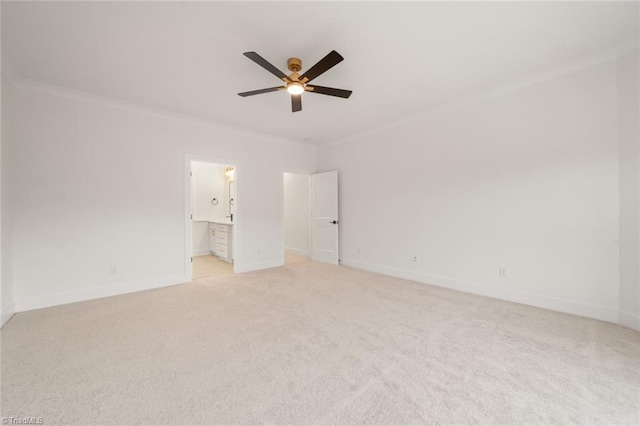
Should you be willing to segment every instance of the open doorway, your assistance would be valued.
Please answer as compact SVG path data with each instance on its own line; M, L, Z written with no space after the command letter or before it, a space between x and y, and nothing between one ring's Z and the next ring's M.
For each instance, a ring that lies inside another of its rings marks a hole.
M237 219L236 206L236 167L230 164L199 160L190 160L188 164L189 168L190 208L189 218L191 241L191 254L190 259L192 280L197 280L205 278L227 275L234 272L235 246L235 239Z
M283 172L283 240L285 264L299 263L310 260L310 243L311 233L310 222L311 218L310 203L310 175L306 174Z

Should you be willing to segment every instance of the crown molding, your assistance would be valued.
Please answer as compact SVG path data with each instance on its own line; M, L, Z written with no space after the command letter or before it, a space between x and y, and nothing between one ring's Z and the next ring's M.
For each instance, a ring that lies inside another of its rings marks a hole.
M78 100L126 110L156 117L210 128L234 134L268 141L276 143L316 149L338 145L357 139L389 130L442 113L458 109L484 100L503 95L550 80L574 73L618 58L638 48L640 43L640 31L638 37L616 45L611 48L565 63L553 68L544 70L495 86L474 92L468 95L442 102L412 115L361 131L357 131L345 136L313 144L243 128L229 126L210 119L184 114L79 90L47 83L23 77L6 55L2 59L2 76L4 80L21 89L33 90Z
M625 41L612 47L578 59L567 62L553 68L535 72L519 78L492 87L477 91L462 97L445 101L407 117L389 122L364 131L356 132L346 136L317 144L317 148L336 146L357 139L389 130L446 112L459 109L485 100L514 92L540 83L558 78L611 61L615 60L637 49L640 43L640 38Z
M225 125L210 119L179 113L168 110L148 106L93 93L51 84L20 76L14 72L8 80L12 84L20 89L40 92L84 102L92 103L107 107L120 109L140 114L213 129L237 135L259 139L275 143L308 148L314 148L313 145L304 142L259 132L247 129Z

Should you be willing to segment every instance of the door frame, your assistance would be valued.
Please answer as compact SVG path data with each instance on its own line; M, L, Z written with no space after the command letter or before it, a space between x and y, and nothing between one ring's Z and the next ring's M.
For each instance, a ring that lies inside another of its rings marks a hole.
M241 269L238 265L242 265L241 250L242 239L240 237L242 228L238 219L241 215L241 198L239 195L241 191L240 178L241 174L237 165L237 161L228 159L210 157L199 155L185 153L184 158L184 231L185 235L184 242L184 273L190 282L193 278L193 267L192 258L193 246L191 210L192 183L191 174L191 162L200 162L212 164L233 166L235 170L235 205L236 211L234 218L233 240L232 244L234 255L233 268L235 273Z
M286 252L285 244L284 229L285 225L284 220L284 174L287 173L305 175L309 177L309 197L308 201L309 205L308 238L308 245L309 259L311 259L312 235L312 229L311 224L312 214L311 205L312 201L311 196L311 176L317 172L309 169L283 168L282 167L280 175L280 201L281 199L280 208L280 220L281 236L282 258L282 262L283 266L285 262L285 250Z

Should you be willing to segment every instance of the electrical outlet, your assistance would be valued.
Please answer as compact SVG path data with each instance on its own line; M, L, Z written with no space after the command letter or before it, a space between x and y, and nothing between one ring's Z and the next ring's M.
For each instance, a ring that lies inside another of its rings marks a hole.
M359 256L361 252L359 246L356 250L356 252Z
M503 278L506 278L507 276L507 271L505 266L499 266L499 276Z
M258 256L262 255L261 254L261 250L257 249L259 250L256 250L257 257Z
M418 263L418 258L417 256L413 256L412 258L412 262L416 264Z
M110 275L116 275L117 273L117 267L115 266L111 266L110 265L109 270Z

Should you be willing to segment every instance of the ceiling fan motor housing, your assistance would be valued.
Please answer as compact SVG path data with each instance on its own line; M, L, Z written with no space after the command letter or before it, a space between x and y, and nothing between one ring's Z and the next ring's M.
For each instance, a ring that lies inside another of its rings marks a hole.
M293 72L297 72L301 70L302 68L302 63L301 59L293 57L287 60L287 66L289 70Z

